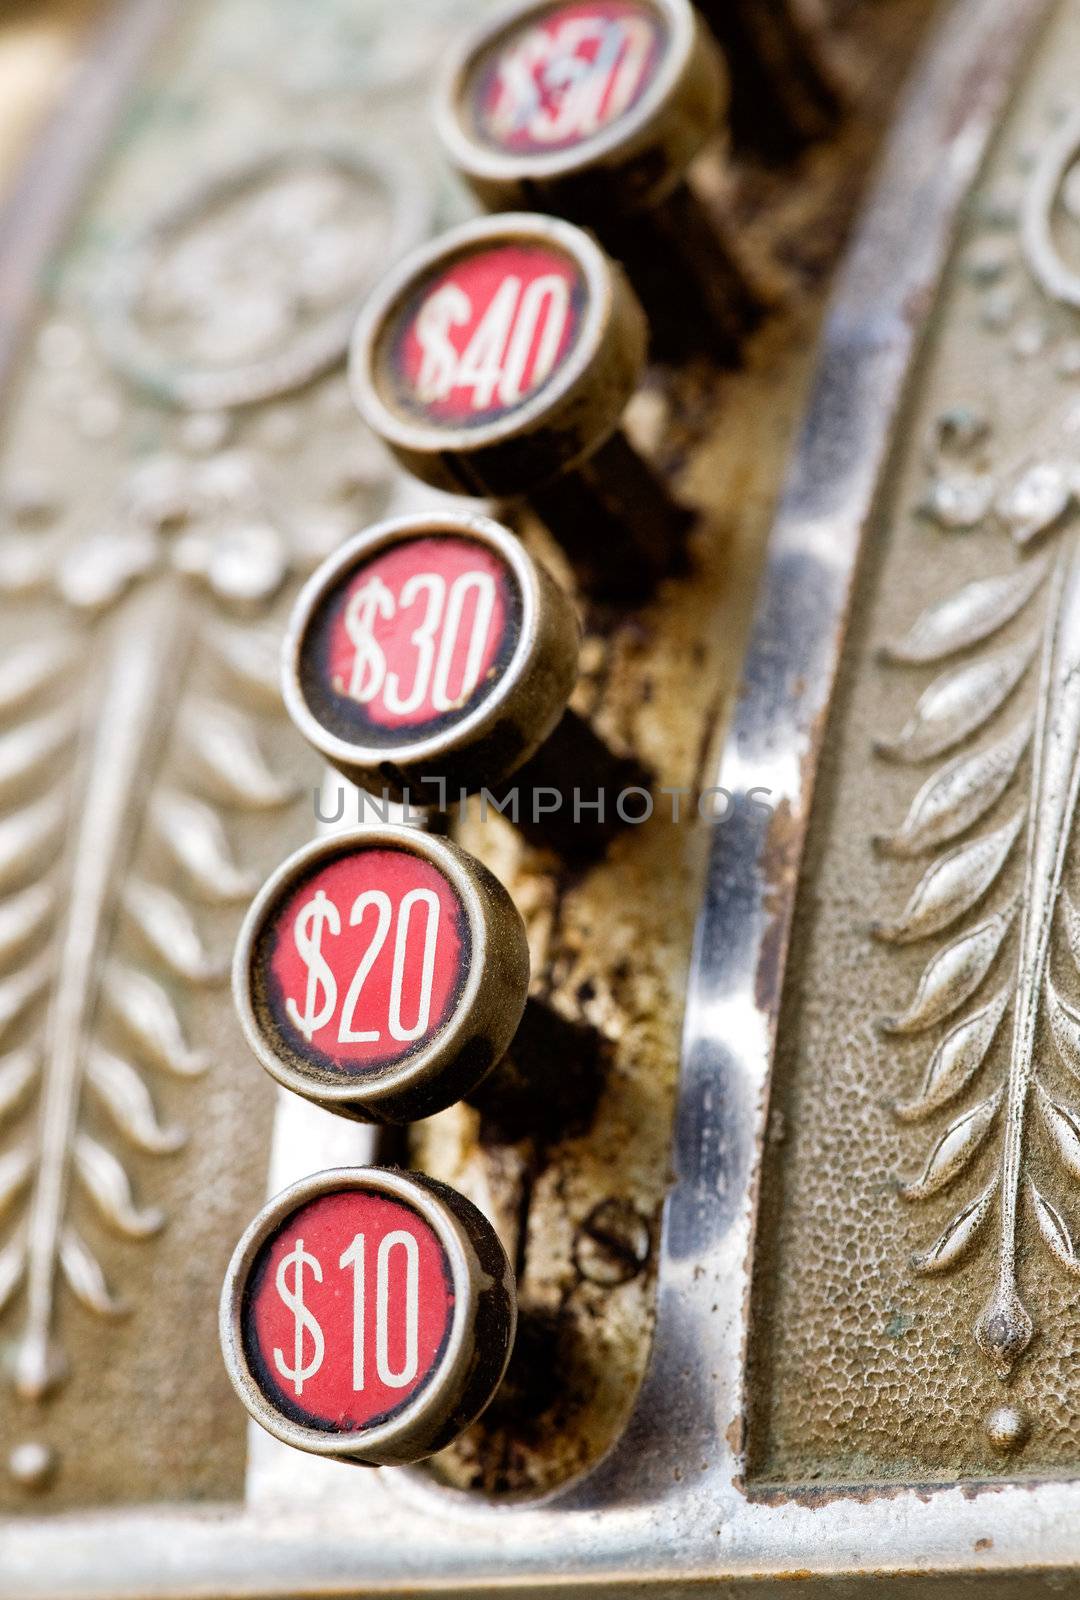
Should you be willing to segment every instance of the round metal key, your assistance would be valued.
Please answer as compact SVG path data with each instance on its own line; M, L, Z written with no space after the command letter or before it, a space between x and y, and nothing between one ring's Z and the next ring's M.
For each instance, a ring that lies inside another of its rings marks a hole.
M607 790L611 815L620 791L644 777L637 765L615 753L566 706L578 673L580 630L570 599L508 529L483 516L442 512L387 520L359 535L319 568L299 595L285 639L282 690L291 719L308 742L351 781L384 799L445 807L482 788L503 807L506 783L516 776L516 817L527 830L560 847L565 831L559 812L572 813L573 789ZM560 797L558 814L534 801L540 789Z
M758 311L756 297L720 219L709 216L685 182L690 164L721 128L728 105L728 80L714 43L688 0L522 0L479 23L447 66L437 103L437 126L449 158L483 204L491 211L529 205L587 225L624 264L648 312L662 354L673 353L677 337L687 351L710 347L730 354Z
M220 1337L229 1378L250 1415L278 1440L314 1454L364 1465L396 1465L422 1460L450 1442L484 1409L502 1380L516 1331L516 1301L512 1269L491 1225L469 1201L445 1185L414 1173L380 1168L343 1168L310 1176L279 1195L263 1209L240 1240L227 1270L220 1306Z
M430 1115L472 1093L506 1052L522 1018L530 976L525 926L507 891L479 861L448 841L401 827L378 827L315 841L296 852L269 878L250 908L239 935L233 970L234 997L247 1040L263 1066L284 1086L329 1109L368 1122L400 1123Z
M541 746L559 722L577 677L580 631L570 599L509 531L488 518L452 512L397 518L375 525L341 548L315 572L298 597L285 638L282 694L298 731L338 770L372 792L430 802L438 793L427 780L435 776L454 789L500 784Z
M594 585L641 586L671 566L685 519L651 469L632 451L618 431L621 414L643 371L646 343L645 317L621 271L586 232L561 220L520 213L477 220L451 230L404 259L375 291L359 320L352 345L351 376L355 399L365 420L410 471L435 487L470 496L529 499Z

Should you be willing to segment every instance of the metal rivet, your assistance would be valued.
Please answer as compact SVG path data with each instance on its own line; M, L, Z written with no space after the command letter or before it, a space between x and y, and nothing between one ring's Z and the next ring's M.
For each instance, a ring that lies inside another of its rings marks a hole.
M54 1475L57 1467L57 1456L52 1447L39 1441L23 1441L14 1447L8 1455L8 1471L13 1480L28 1490L40 1490L46 1487Z
M602 1287L614 1287L629 1281L638 1275L647 1261L650 1248L650 1231L647 1223L628 1201L611 1198L598 1204L580 1226L575 1240L574 1259L579 1272L589 1281Z
M994 1410L986 1417L984 1425L987 1436L993 1448L1002 1454L1008 1454L1022 1446L1030 1434L1030 1420L1024 1412L1013 1406L1004 1406Z

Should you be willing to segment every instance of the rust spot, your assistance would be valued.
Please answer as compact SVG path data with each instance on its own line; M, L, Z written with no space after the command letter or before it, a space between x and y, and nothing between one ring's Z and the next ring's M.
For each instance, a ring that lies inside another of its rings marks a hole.
M920 328L926 321L936 301L937 295L936 283L923 285L908 295L904 303L904 317L912 328Z
M755 978L755 1004L764 1013L773 1013L779 1002L792 900L805 830L802 818L794 815L789 802L785 799L777 808L771 820L759 865L766 884L764 903L768 921L763 937Z
M763 898L768 924L761 942L761 951L755 976L755 1003L764 1013L776 1016L779 1007L788 940L796 888L806 836L808 820L806 812L794 812L789 801L784 800L777 807L771 819L759 865L766 886ZM805 796L811 794L827 716L823 709L810 726L806 747L800 761L799 794Z
M852 1485L806 1486L755 1486L749 1493L749 1499L754 1503L778 1507L790 1504L816 1510L841 1501L867 1505L899 1497L911 1493L911 1485L898 1483L894 1485L877 1484L861 1487ZM954 1485L939 1485L938 1488L950 1488Z

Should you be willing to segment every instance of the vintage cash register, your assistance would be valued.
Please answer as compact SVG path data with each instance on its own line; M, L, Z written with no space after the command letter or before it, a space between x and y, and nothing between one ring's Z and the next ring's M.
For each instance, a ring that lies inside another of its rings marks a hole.
M0 216L0 1594L7 1600L176 1600L343 1596L1056 1595L1080 1586L1080 551L1080 0L186 0L112 0Z

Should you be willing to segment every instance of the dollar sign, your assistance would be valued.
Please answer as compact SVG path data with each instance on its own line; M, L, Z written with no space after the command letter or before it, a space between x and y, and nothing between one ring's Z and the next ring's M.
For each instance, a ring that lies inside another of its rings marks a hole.
M416 337L421 347L421 360L416 382L417 395L421 402L428 404L444 400L451 394L457 380L458 366L458 351L450 335L451 328L468 325L473 313L471 298L458 285L447 283L435 290L427 299L417 315L415 327Z
M308 969L304 1013L300 1012L292 997L286 998L286 1009L288 1016L310 1044L313 1035L331 1019L337 1003L337 984L331 969L320 951L324 927L329 927L332 934L337 935L341 932L340 916L334 904L321 889L301 909L295 918L293 930L294 942ZM320 987L326 998L317 1013L315 1008Z
M386 672L386 657L374 634L374 626L378 616L389 621L395 613L394 596L379 577L372 577L351 596L344 614L344 626L355 649L353 664L347 694L359 703L366 704L375 699L382 687Z
M318 1259L305 1251L302 1239L298 1239L293 1249L279 1264L275 1281L278 1294L285 1305L294 1315L295 1327L293 1367L289 1367L280 1348L275 1347L273 1354L278 1371L285 1378L292 1381L296 1396L301 1395L304 1382L316 1375L322 1364L325 1352L325 1341L320 1325L311 1310L303 1303L303 1277L305 1265L310 1267L316 1282L322 1282L323 1274ZM310 1361L303 1366L303 1345L306 1330L310 1332L313 1348ZM292 1291L288 1288L286 1276L289 1267L295 1265Z

